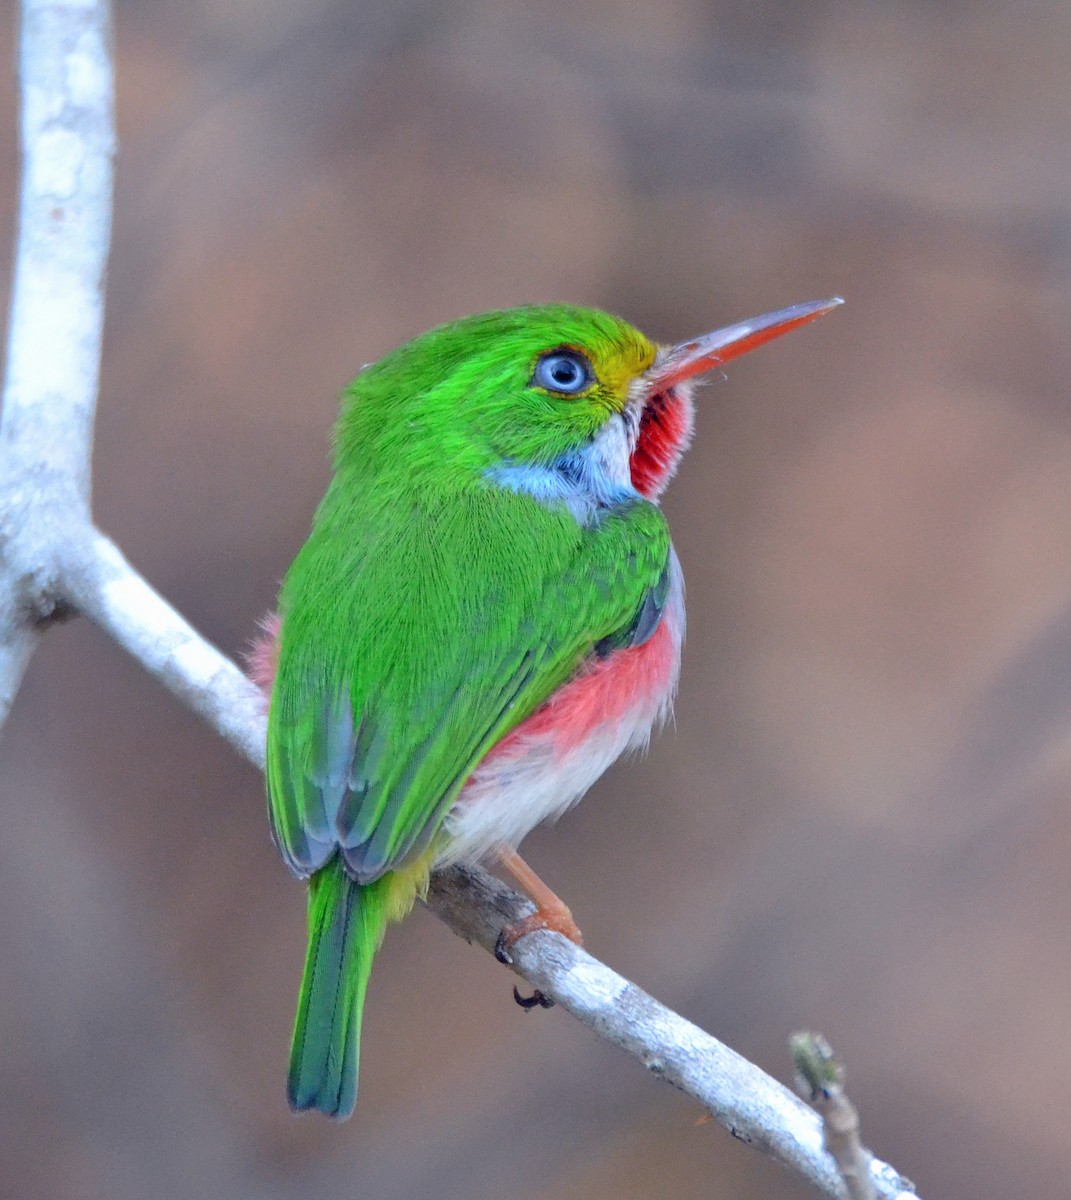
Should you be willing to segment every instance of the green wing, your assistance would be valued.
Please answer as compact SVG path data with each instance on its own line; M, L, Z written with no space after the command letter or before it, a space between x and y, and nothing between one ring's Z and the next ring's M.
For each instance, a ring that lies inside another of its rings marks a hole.
M655 507L641 500L608 510L597 525L583 528L569 515L523 495L487 487L460 495L375 507L357 500L345 506L325 500L312 535L290 570L283 590L281 643L268 729L268 782L273 830L291 870L304 877L321 868L340 847L348 872L363 883L412 861L429 847L460 789L487 751L572 675L586 658L647 639L664 605L670 542L664 519Z

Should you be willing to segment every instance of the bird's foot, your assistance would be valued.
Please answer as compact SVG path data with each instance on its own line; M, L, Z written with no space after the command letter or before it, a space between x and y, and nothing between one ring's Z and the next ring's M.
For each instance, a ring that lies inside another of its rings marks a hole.
M507 966L513 963L512 948L519 939L539 930L546 929L558 932L577 945L583 946L582 935L565 903L540 879L516 852L503 849L497 855L498 862L517 882L536 904L536 911L503 927L496 942L495 957ZM529 997L524 997L514 987L514 999L525 1010L538 1007L550 1008L555 1002L537 990Z
M497 959L508 966L513 964L512 947L523 937L541 930L548 930L559 933L578 946L583 946L583 937L568 908L560 901L552 908L540 908L524 917L503 927L497 939L494 952Z

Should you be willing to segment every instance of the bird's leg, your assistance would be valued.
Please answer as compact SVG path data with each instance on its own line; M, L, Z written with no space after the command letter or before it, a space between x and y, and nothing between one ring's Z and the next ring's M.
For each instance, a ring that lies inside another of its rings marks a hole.
M536 911L503 927L495 946L495 955L503 964L512 964L511 948L520 938L538 930L547 929L558 932L577 945L583 945L582 935L573 918L570 909L539 877L515 851L500 850L496 856L496 861L514 880L536 905ZM537 989L531 997L522 997L514 987L514 995L518 1004L527 1009L537 1005L549 1008L555 1003Z
M497 863L505 870L536 905L536 911L503 927L496 944L496 955L502 962L511 963L510 949L521 937L541 929L548 929L558 932L577 945L583 945L583 939L568 907L539 877L516 852L501 850L496 855Z

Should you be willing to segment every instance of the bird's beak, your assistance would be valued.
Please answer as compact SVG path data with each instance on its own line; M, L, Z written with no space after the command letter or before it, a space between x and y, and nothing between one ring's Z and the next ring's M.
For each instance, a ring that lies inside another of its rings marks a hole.
M648 375L650 394L667 391L679 383L714 369L774 339L822 316L843 303L842 299L836 298L799 304L728 326L698 338L670 347L659 354Z

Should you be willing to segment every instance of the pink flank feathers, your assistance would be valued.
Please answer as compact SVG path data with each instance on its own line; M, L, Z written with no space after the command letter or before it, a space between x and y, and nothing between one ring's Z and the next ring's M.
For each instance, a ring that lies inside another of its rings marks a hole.
M650 639L642 645L616 651L605 659L596 660L554 693L531 715L493 747L485 761L516 756L531 739L549 741L558 756L565 756L584 744L606 724L619 724L636 711L645 713L659 707L671 691L676 679L680 647L668 620L663 619Z
M266 703L269 699L278 665L278 640L282 622L278 613L272 611L264 615L258 622L259 631L246 657L249 677L262 692Z
M442 854L440 862L475 860L504 847L514 849L531 829L566 812L625 751L645 748L653 728L668 717L677 681L684 628L683 584L676 556L672 554L670 591L660 624L645 644L614 652L605 659L591 661L491 749L471 775L447 819L446 828L451 837Z

